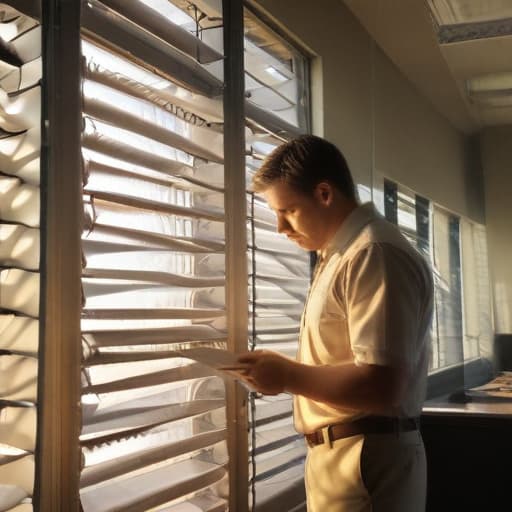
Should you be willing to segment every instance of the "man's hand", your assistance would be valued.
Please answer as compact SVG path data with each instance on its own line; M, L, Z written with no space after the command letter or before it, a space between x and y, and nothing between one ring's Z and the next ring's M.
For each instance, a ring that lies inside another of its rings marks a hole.
M284 392L286 387L288 374L293 361L277 353L265 350L258 350L241 354L238 358L238 362L249 365L240 372L241 378L257 391L264 394L273 395Z

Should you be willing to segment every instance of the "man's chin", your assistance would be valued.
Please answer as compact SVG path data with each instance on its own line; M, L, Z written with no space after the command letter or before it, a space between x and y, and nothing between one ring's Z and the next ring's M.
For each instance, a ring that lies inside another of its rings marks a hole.
M304 250L308 250L309 251L314 250L310 245L309 241L301 237L298 237L289 239L302 249Z

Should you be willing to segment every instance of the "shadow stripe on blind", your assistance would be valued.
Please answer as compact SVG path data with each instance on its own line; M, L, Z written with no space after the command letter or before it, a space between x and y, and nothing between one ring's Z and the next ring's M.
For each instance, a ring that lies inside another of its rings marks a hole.
M14 455L0 455L0 466L10 464L25 457L29 456L33 456L33 452L24 452Z
M257 494L260 498L258 502L258 512L273 512L277 510L285 510L289 512L306 512L306 506L304 502L305 496L303 469L299 466L292 466L273 478L256 482L255 488Z
M258 455L279 449L297 442L304 443L303 436L294 431L293 426L290 425L288 428L277 428L272 431L263 431L259 430L256 435L256 439L257 441L254 454ZM261 439L270 432L276 433L269 439Z
M10 224L0 223L1 242L0 245L0 266L7 266L18 267L27 270L35 271L39 269L40 233L39 229L30 228L17 224Z
M149 449L139 451L132 454L91 466L85 469L82 473L81 484L81 489L95 484L150 465L159 463L186 453L195 451L206 448L226 439L227 431L225 428L196 435L189 438L158 445Z
M0 166L3 174L18 178L31 185L39 186L40 180L40 130L39 126L35 126L25 131L0 139Z
M306 448L303 441L300 441L300 445L266 459L258 461L257 468L257 473L254 479L256 482L266 480L273 476L281 474L283 471L292 467L299 466L304 462L306 455ZM301 467L300 469L301 473L303 470Z
M34 228L39 228L40 220L40 192L39 187L22 182L19 178L0 176L0 219L6 221L22 224Z

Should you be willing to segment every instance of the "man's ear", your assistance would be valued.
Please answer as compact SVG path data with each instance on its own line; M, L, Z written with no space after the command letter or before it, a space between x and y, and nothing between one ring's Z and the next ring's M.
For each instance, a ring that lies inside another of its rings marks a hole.
M324 206L330 206L334 198L333 189L332 185L329 183L324 181L317 184L315 188L314 195L317 200Z

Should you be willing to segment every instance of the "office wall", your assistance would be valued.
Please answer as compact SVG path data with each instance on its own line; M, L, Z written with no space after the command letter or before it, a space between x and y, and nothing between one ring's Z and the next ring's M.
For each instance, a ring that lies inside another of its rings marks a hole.
M421 96L383 53L341 0L279 0L258 0L259 4L271 18L302 43L315 55L313 69L313 132L324 136L342 149L358 182L367 186L382 179L382 175L388 176L446 207L480 222L484 219L483 197L479 167L473 153L472 141L459 132Z
M503 126L484 129L480 137L482 160L485 183L486 213L489 256L494 297L495 332L500 333L512 333L512 195L512 126Z

